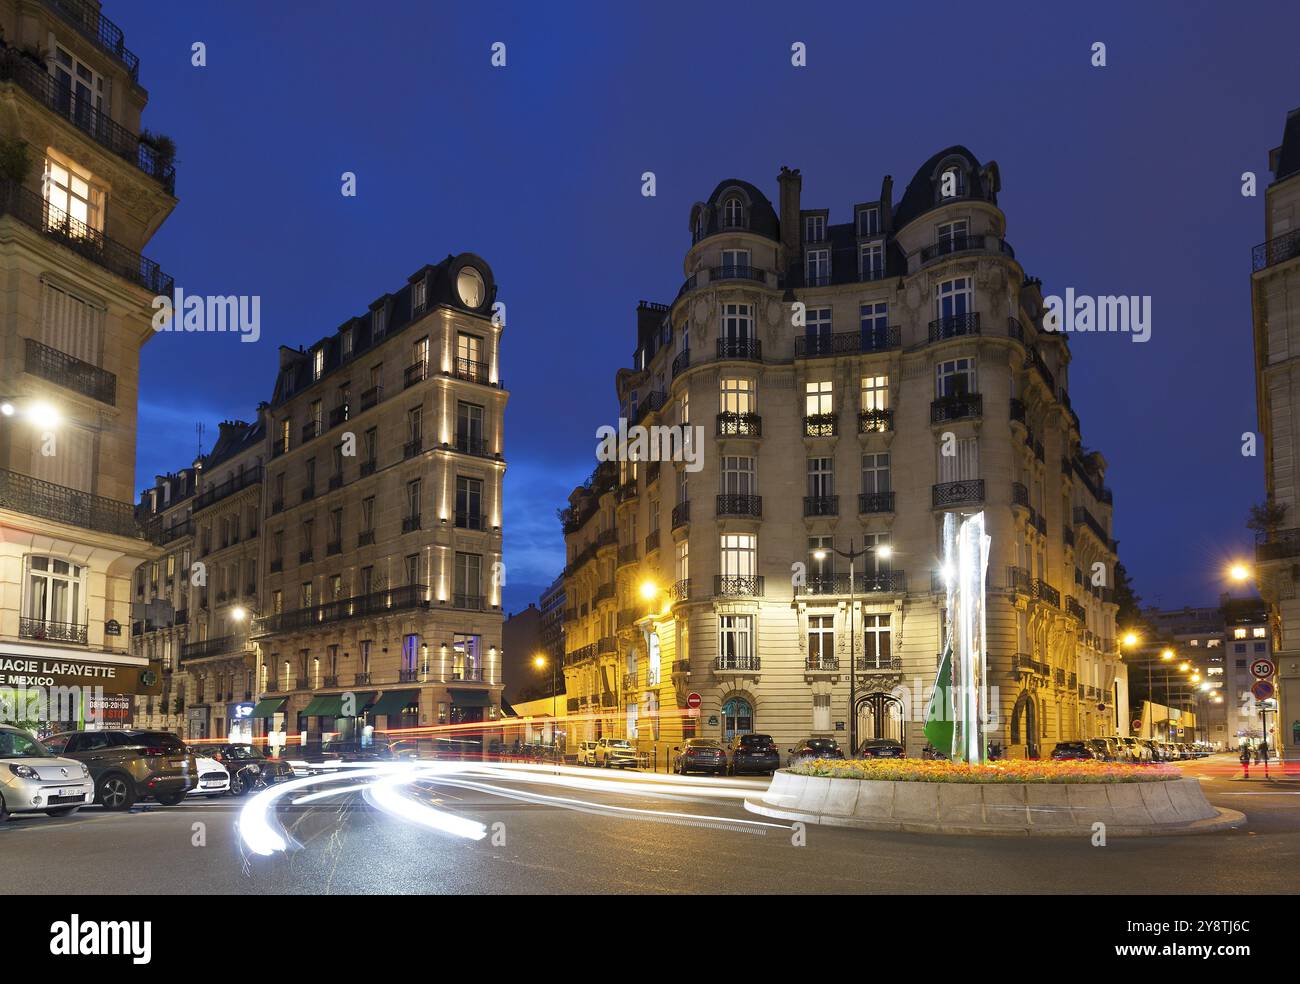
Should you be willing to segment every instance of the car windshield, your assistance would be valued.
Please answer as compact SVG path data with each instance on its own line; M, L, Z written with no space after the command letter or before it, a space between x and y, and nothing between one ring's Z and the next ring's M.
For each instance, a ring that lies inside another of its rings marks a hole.
M223 757L233 759L260 759L264 757L260 751L249 745L233 745L222 750Z
M609 747L626 748L630 748L629 741L620 739L618 740L610 740L606 743Z
M829 750L837 747L834 741L829 739L809 739L806 744L810 748L820 750Z
M0 759L9 758L26 758L49 757L49 751L33 737L19 730L0 730Z
M753 734L740 737L740 745L745 746L765 747L772 744L772 739L770 735Z
M718 741L709 739L690 739L687 743L690 747L709 748L717 748L721 746Z

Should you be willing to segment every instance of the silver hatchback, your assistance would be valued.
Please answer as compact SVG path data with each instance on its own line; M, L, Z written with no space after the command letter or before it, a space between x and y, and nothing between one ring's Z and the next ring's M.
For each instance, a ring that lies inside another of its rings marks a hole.
M30 733L8 725L0 725L0 820L6 819L8 814L44 812L54 817L73 813L80 807L91 803L94 797L94 789L88 769L82 763L53 755Z

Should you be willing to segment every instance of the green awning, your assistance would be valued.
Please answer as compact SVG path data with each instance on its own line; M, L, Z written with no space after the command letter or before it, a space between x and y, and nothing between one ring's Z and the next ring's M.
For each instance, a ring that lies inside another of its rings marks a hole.
M372 716L383 715L397 715L406 707L419 702L419 690L408 689L406 690L397 690L385 691L378 701L371 707L370 712Z
M279 711L286 702L286 698L281 697L277 698L272 697L260 700L253 709L251 716L255 718L266 718L270 717Z
M357 716L374 700L375 691L356 691L333 694L317 695L301 713L307 716L336 717L344 716L343 700L350 693L354 699L352 716Z
M490 707L492 703L490 693L486 691L450 689L452 704L461 707Z

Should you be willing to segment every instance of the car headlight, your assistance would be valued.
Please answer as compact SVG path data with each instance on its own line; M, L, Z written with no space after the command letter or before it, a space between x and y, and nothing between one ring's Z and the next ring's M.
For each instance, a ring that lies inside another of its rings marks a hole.
M82 774L83 778L90 778L90 772L87 766L83 763L81 766Z
M15 776L26 779L39 779L39 774L31 767L24 765L10 764L9 769Z

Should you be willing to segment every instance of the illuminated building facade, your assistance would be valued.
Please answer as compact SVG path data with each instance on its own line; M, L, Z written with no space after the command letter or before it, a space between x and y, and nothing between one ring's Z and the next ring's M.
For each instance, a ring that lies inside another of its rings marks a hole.
M853 206L849 222L832 225L828 209L804 207L800 172L782 169L776 208L752 183L728 179L691 209L683 285L672 304L640 304L633 366L616 374L620 415L631 425L680 427L702 434L698 461L602 461L565 511L566 686L575 739L627 735L661 764L685 736L728 739L747 732L772 734L783 749L806 736L833 737L845 748L854 718L858 738L893 737L916 756L925 744L921 727L943 642L944 603L937 569L943 513L983 511L992 541L988 599L989 679L998 713L988 738L1011 755L1047 755L1057 741L1128 732L1127 688L1116 639L1110 494L1102 454L1085 449L1070 398L1067 336L1041 329L1045 305L1039 282L1027 276L1007 241L998 167L954 146L925 162L897 201L887 177L878 198ZM691 694L701 698L698 716L687 712ZM860 550L852 572L841 554Z

